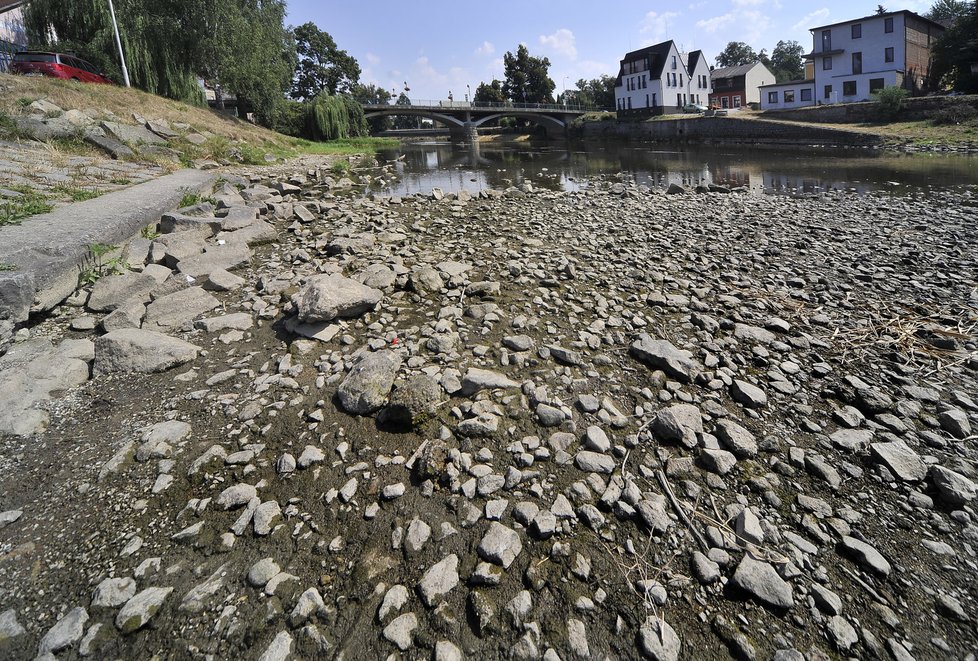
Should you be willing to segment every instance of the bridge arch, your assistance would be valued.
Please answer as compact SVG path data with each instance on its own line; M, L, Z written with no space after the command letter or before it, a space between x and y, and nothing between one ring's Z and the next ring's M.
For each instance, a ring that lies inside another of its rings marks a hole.
M461 129L466 126L466 122L453 116L424 109L416 108L409 106L393 106L389 109L373 110L364 113L365 119L384 116L418 116L434 120L447 125L450 129L454 128Z
M566 129L566 122L548 115L537 113L525 113L517 111L504 111L481 117L473 122L474 126L478 127L491 121L506 117L512 117L526 120L543 127L548 133L553 132L561 136Z

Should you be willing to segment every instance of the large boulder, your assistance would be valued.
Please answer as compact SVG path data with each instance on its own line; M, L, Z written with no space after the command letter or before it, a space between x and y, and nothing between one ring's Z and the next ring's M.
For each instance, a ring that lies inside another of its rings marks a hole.
M666 340L657 340L644 333L629 347L631 354L649 367L663 371L668 375L684 383L690 383L697 372L696 364L692 361L692 353L677 348L670 342Z
M119 372L135 372L148 373L164 371L195 359L200 351L200 347L170 336L153 331L137 329L120 329L108 333L96 339L94 370L96 374Z
M380 409L385 403L392 388L396 374L401 365L401 357L393 351L379 351L362 355L341 383L338 389L337 396L342 407L347 412L359 415L365 415Z
M293 299L298 311L298 319L304 322L329 321L342 317L356 317L374 308L383 299L383 292L338 274L324 274L310 277Z

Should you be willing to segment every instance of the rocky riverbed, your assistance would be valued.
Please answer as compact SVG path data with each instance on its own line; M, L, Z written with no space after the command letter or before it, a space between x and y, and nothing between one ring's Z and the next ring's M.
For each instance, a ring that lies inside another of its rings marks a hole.
M650 191L622 177L596 180L577 194L511 188L455 197L437 191L401 198L360 195L360 186L316 167L230 176L209 202L162 217L158 236L135 239L125 248L129 272L101 277L27 332L0 359L0 650L3 658L380 659L544 658L973 659L976 646L976 436L978 420L978 235L975 190L930 197L833 194L802 198L752 196L721 189Z

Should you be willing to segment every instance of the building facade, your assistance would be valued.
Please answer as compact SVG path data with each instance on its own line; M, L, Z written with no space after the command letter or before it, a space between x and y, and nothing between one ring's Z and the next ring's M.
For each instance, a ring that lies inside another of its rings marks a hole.
M615 89L616 110L619 118L636 118L681 112L683 105L693 102L692 97L706 97L709 93L709 79L703 77L708 71L703 53L695 51L686 55L679 52L672 40L627 53L621 61Z
M689 84L689 102L701 105L708 105L712 87L710 72L710 68L702 51L695 51L688 54L686 62Z
M874 15L835 24L812 28L814 50L805 57L814 63L815 103L825 104L830 103L868 101L873 93L886 87L895 86L917 92L929 84L931 64L931 45L945 32L942 25L906 10Z
M773 73L761 62L756 62L751 64L715 69L711 73L711 81L713 90L710 96L710 106L725 109L736 109L747 106L752 103L760 104L760 86L774 83L776 79Z
M6 72L15 52L27 48L27 39L23 16L23 0L0 0L0 71Z

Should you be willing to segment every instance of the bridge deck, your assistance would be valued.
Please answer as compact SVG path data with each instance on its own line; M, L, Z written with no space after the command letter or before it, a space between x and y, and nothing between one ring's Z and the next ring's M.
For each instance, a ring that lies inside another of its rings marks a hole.
M578 105L522 103L506 102L484 102L415 100L408 105L400 106L393 104L362 104L363 110L368 111L390 110L397 108L443 112L455 112L459 111L474 112L501 112L517 110L524 112L547 114L583 114L597 109Z

